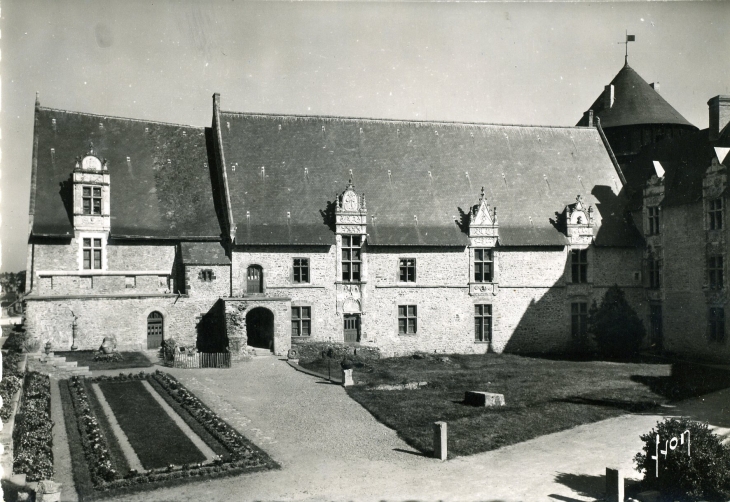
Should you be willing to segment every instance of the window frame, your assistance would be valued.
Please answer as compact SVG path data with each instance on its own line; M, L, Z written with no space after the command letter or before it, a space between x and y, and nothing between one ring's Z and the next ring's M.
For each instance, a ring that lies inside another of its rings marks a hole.
M103 195L102 187L93 185L82 185L82 215L92 215L94 216L103 214L103 206L102 201ZM88 189L88 195L85 193ZM88 207L86 206L88 201ZM95 193L98 192L98 195Z
M723 216L724 206L723 197L717 197L708 201L708 230L723 230Z
M571 323L571 336L574 338L581 336L585 336L587 334L588 314L588 302L585 300L580 300L576 301L571 301L570 307Z
M493 308L492 304L474 304L475 334L475 343L492 343L493 337ZM485 321L488 320L488 333L485 333Z
M582 249L570 249L571 259L571 283L576 284L588 284L588 248L584 248Z
M707 257L708 283L709 289L714 290L722 290L724 287L724 264L723 255L720 254L716 255L711 255Z
M80 270L96 271L105 270L106 266L105 259L106 240L103 234L83 233L79 235L79 245L80 253L79 260ZM96 257L98 251L98 264ZM87 259L87 251L88 253L88 261ZM88 262L88 267L86 266Z
M660 206L647 206L648 228L648 235L660 235L661 232L660 227Z
M359 234L343 234L341 237L341 260L342 272L341 277L343 282L362 282L362 254L363 236ZM356 238L360 242L356 245L353 244ZM353 259L354 253L357 253L357 259ZM357 278L354 269L357 268ZM345 258L347 252L348 258Z
M418 335L418 306L414 304L405 304L403 305L397 305L398 327L398 332L399 336ZM413 332L408 330L413 326ZM401 321L403 321L403 330L402 325Z
M309 284L311 279L310 270L310 262L309 258L303 257L294 257L292 263L292 284ZM307 277L303 277L304 274Z
M721 343L725 341L725 318L724 307L708 307L708 338L710 342L716 342Z
M417 279L417 263L416 258L399 258L399 269L398 282L405 283L415 283ZM408 274L412 271L412 275ZM404 271L405 273L405 280L404 277ZM413 262L410 265L409 262Z
M311 305L293 305L291 308L291 337L304 338L312 336L312 309ZM303 334L305 324L308 328L308 334ZM307 311L308 317L304 317L305 310ZM297 334L294 334L296 330Z
M494 281L494 256L493 249L487 248L474 248L474 282L481 283L490 283ZM487 275L486 269L488 265L489 270ZM481 258L478 256L481 252Z
M652 254L647 257L647 273L649 281L649 289L660 289L662 281L661 277L661 273L662 265L661 260Z

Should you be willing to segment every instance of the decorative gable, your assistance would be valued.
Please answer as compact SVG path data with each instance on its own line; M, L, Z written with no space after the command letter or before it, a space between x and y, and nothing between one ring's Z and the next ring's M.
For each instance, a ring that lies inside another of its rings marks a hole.
M362 235L366 234L367 212L365 198L364 194L361 196L356 193L351 177L347 186L343 193L335 199L336 233L341 234Z
M77 157L73 175L73 193L74 225L75 231L91 231L108 232L110 228L110 178L106 159L101 159L97 156L92 143L90 143L89 149L84 157Z
M567 236L570 240L571 245L582 244L591 244L593 239L593 210L592 206L585 207L582 197L578 195L574 204L566 206L566 216Z
M495 247L498 239L498 231L497 212L495 207L491 211L485 196L484 188L482 186L480 198L478 204L473 207L470 214L469 227L470 246L475 247Z

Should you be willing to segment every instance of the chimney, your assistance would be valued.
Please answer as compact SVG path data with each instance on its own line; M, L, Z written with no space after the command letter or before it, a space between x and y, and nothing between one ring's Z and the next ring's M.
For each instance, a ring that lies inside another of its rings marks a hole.
M649 85L658 93L660 92L660 83L658 82L654 82Z
M614 85L606 85L604 91L603 95L604 101L604 109L609 109L613 106L615 98L614 91Z
M594 126L594 122L593 118L594 114L592 109L586 112L587 118L587 125L588 127L592 127Z
M730 96L726 95L719 95L712 98L708 101L709 111L709 137L710 141L714 141L718 139L721 131L725 128L730 120Z

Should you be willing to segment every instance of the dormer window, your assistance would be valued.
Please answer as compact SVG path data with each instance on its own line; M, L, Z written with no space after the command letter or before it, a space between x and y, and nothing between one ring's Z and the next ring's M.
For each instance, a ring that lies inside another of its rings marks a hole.
M89 215L91 214L96 215L101 215L102 200L101 187L85 186L82 189L83 213Z

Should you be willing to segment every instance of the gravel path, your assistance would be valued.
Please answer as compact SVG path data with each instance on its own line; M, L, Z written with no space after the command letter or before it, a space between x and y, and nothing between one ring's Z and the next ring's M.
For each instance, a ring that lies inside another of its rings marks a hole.
M74 487L73 476L71 466L71 458L64 418L58 379L52 378L50 382L51 384L51 419L53 423L53 444L52 446L54 466L54 481L62 483L62 494L61 498L62 502L78 502L78 495Z
M628 476L638 477L631 458L641 449L639 435L647 432L662 417L658 415L627 415L545 436L490 452L443 462L424 457L401 441L394 432L378 422L363 408L348 397L342 387L323 382L295 370L274 357L261 357L227 370L168 370L225 419L279 462L283 469L157 490L119 499L129 501L331 500L448 500L521 501L544 500L585 501L604 496L605 468L609 466L624 469ZM720 419L727 428L730 390L707 397L703 402L711 410L720 409ZM691 402L680 411L693 408ZM676 414L680 408L666 412Z

